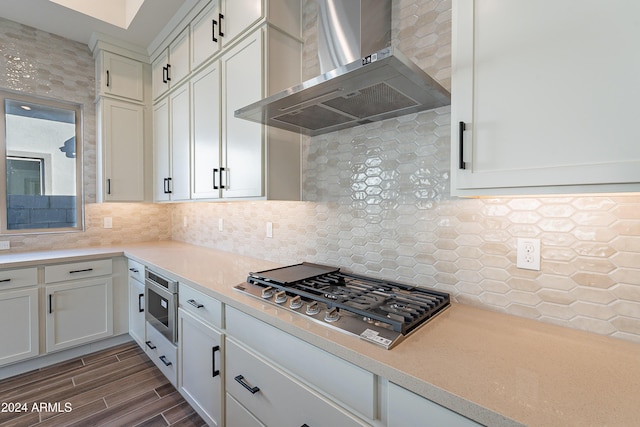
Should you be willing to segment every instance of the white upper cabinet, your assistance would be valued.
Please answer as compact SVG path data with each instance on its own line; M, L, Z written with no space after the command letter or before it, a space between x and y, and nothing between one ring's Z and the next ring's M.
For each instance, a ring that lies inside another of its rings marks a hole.
M635 54L640 33L637 18L640 14L640 3L620 0L609 2L558 0L551 5L547 2L502 0L453 0L452 92L452 195L537 194L640 190L640 144L629 129L639 116L640 85L635 83L640 75L640 55Z
M190 25L191 37L191 69L194 70L219 51L222 47L221 38L219 34L220 29L219 24L221 11L220 10L218 1L215 0L196 16Z
M125 98L136 101L143 101L144 97L143 86L143 64L139 61L110 52L102 50L97 61L99 65L98 69L99 89L101 95L106 95Z
M234 111L262 98L262 49L263 35L261 31L257 31L239 45L235 47L222 58L221 63L224 86L225 90L222 99L222 114L223 168L221 185L224 197L259 197L263 195L262 182L263 145L262 136L262 125L240 119L234 117Z
M200 6L164 39L173 41L168 47L155 49L156 57L153 65L154 133L154 201L197 199L244 198L262 198L284 200L300 200L301 150L300 136L236 118L235 110L299 83L301 78L300 2L296 0L214 0L210 2L202 1ZM187 40L190 44L187 54L178 55ZM178 186L185 183L176 174L190 178L179 192ZM189 138L190 144L184 145L185 137Z
M167 201L188 200L190 196L190 166L190 158L189 91L189 85L185 83L168 97L164 98L154 107L154 201Z
M216 61L191 78L192 113L191 117L193 158L192 163L192 175L193 179L192 194L192 199L212 198L220 198L221 167L220 130L220 63Z
M271 0L267 1L259 0L214 0L190 22L191 32L191 68L193 72L208 59L238 40L241 35L254 28L258 24L266 20L291 36L299 38L301 30L300 23L300 3L295 0Z
M99 137L98 141L100 161L98 173L101 181L98 189L99 200L107 202L137 202L144 201L144 107L139 104L121 101L105 97L100 100L98 109Z
M220 18L219 33L223 44L228 44L262 18L264 13L262 4L263 0L223 0L224 7L223 12Z
M171 88L176 86L190 73L189 46L189 29L185 28L156 59L152 62L152 93L153 99L160 97Z

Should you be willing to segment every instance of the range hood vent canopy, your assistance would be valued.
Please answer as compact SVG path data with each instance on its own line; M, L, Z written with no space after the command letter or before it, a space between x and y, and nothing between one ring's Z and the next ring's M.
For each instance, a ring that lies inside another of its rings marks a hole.
M318 55L322 75L235 111L235 116L245 119L313 136L389 118L440 107L450 104L450 93L400 52L391 46L391 0L318 0Z

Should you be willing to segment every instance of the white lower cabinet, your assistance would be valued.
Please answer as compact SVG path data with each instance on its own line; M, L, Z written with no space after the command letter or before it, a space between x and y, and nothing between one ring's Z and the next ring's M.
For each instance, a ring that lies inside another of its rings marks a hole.
M38 300L38 287L30 287L25 289L15 289L7 291L0 291L0 343L0 366L37 356L39 352Z
M388 409L387 414L389 427L413 427L417 426L428 427L438 427L442 426L453 427L477 427L481 425L469 419L397 385L389 382L388 387Z
M144 348L146 353L164 375L168 378L172 385L177 386L178 374L178 352L177 347L173 344L152 326L146 321L146 339Z
M332 397L335 402L366 419L376 419L376 375L293 336L227 305L225 312L227 336L243 342L263 357L272 361L306 383L325 394ZM228 364L231 358L227 350L227 385L231 375Z
M226 395L226 426L258 427L266 427L235 399L228 393Z
M144 266L134 261L130 260L128 262L129 276L128 280L129 298L129 335L142 347L144 347L145 337L145 311L144 294L145 290L144 285Z
M113 335L113 318L112 277L102 277L45 286L46 302L46 351L50 352L64 349L108 337Z
M353 416L318 393L280 370L232 339L226 339L226 373L225 382L227 393L232 396L258 420L268 426L292 427L309 426L338 426L345 427L370 425Z
M190 314L180 307L178 315L179 335L179 355L180 365L178 390L210 426L222 425L222 417L223 385L221 377L222 367L222 334L210 326Z

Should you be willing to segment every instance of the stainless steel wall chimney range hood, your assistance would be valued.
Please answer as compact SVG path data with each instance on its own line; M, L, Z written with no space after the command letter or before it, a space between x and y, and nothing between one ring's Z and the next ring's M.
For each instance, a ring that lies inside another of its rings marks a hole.
M450 93L400 52L391 46L391 0L318 0L318 52L322 75L235 111L237 117L313 136L410 113L432 109L450 104Z

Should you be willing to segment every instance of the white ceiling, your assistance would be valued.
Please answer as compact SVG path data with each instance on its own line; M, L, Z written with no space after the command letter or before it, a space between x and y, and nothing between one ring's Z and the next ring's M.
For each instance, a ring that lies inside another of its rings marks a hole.
M0 0L0 17L52 33L67 38L87 44L92 32L98 32L133 44L146 49L156 36L176 12L186 3L195 3L191 0L145 0L127 30L99 20L47 0ZM97 0L101 1L112 1L110 0Z

